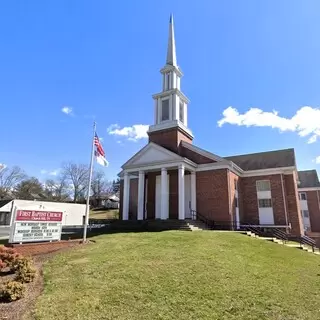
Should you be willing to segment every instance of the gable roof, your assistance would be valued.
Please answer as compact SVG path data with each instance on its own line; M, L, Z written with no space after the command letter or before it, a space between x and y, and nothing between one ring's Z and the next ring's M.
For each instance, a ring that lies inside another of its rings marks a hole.
M318 178L317 171L315 170L306 170L302 171L298 171L298 175L299 181L300 182L298 187L301 188L320 187L319 179Z
M251 170L257 170L275 168L288 167L292 167L296 166L294 148L278 150L264 152L232 156L224 157L224 158L233 162L241 168L246 171Z
M146 165L152 163L156 163L168 161L179 161L183 160L183 157L159 145L152 142L149 142L146 146L141 149L122 166L122 168L126 168L132 166L142 165Z
M204 157L213 162L217 162L224 161L226 160L222 158L217 155L207 151L194 145L189 143L185 141L181 141L181 146L190 150Z

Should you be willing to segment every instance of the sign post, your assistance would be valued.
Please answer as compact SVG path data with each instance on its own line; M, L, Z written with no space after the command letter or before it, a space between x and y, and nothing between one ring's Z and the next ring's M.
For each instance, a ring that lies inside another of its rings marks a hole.
M14 223L11 227L12 229L10 233L9 243L39 242L42 241L57 241L61 239L62 220L63 214L62 212L45 211L27 210L22 210L16 209L14 213Z

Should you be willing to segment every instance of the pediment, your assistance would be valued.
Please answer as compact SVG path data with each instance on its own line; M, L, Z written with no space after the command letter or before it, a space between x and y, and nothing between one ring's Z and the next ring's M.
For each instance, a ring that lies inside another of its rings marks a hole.
M156 144L151 142L139 151L129 160L123 165L123 168L133 167L141 165L146 165L158 163L176 161L180 161L184 159L180 156Z

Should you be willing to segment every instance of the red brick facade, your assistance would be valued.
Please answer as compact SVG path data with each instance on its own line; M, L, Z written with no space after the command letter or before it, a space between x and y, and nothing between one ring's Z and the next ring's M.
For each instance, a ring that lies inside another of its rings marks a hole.
M302 235L304 234L303 225L302 219L300 211L300 205L298 195L297 182L295 176L292 174L288 175L284 175L285 188L286 192L286 199L288 211L289 218L289 222L291 223L292 230L291 228L291 233L295 235Z
M179 153L179 146L181 141L185 141L189 143L192 143L192 138L187 135L181 131L180 130L179 128L171 128L173 129L168 129L160 131L152 132L148 132L149 138L149 142L153 142L167 149L176 153Z
M217 170L205 171L197 172L196 177L196 192L197 212L202 215L217 222L226 223L231 222L232 218L230 214L229 204L228 183L228 169L221 169Z
M310 220L311 230L313 232L320 232L320 202L319 204L320 196L320 192L315 190L316 191L307 191L305 192L307 196L307 202Z
M213 220L217 223L229 223L231 227L235 228L236 214L235 198L236 192L236 182L238 186L238 201L240 220L241 223L260 224L256 184L257 180L270 180L272 204L275 225L286 225L290 222L292 227L291 233L295 235L299 235L303 234L303 229L298 198L296 183L294 175L285 175L279 174L251 177L240 177L227 169L217 169L219 170L199 171L196 174L196 190L197 212L209 219ZM147 219L155 219L156 194L156 177L161 175L160 171L156 172L149 172L146 176L146 198ZM178 219L178 170L168 170L169 178L169 219ZM138 179L130 179L129 219L137 220ZM320 212L316 200L316 192L307 197L309 201L310 221L316 221L314 217L320 217ZM123 181L121 181L120 188L120 219L122 208ZM313 231L320 229L319 218L317 223L313 223L315 229Z

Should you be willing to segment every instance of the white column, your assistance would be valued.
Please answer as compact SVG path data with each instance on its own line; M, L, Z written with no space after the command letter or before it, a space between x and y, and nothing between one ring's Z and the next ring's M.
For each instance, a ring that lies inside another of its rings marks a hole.
M195 211L194 212L195 214L196 210L196 173L197 172L193 171L191 173L191 210ZM196 218L193 213L192 217L195 218Z
M138 191L138 220L143 220L144 218L144 191L145 179L145 175L144 171L139 171Z
M161 171L161 219L163 220L168 218L168 201L168 189L167 174L167 170L164 168L162 168Z
M161 105L161 100L159 97L157 100L157 120L156 124L160 123L161 121L161 116L162 112Z
M123 203L122 216L122 220L128 220L129 216L129 203L130 185L130 180L127 172L124 172L124 179L123 198Z
M184 220L185 218L185 181L184 176L185 174L184 165L180 165L178 171L178 189L179 195L178 193L179 201L179 220Z

